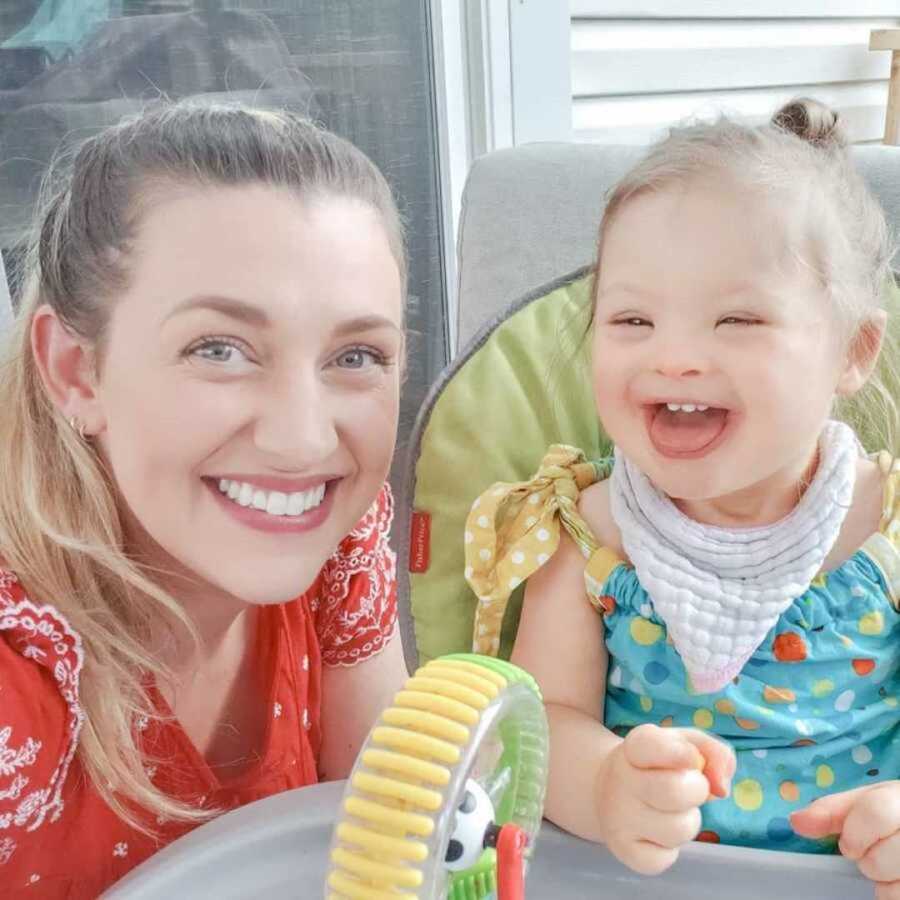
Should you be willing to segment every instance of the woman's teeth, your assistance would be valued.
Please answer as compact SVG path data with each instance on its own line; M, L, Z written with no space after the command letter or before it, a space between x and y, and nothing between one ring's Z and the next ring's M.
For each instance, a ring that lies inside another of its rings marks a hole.
M672 412L676 412L680 411L689 413L697 411L698 412L703 412L709 409L708 405L689 404L667 403L666 405L668 410Z
M286 493L275 491L266 491L247 483L220 478L218 485L220 492L241 506L254 508L276 516L298 516L320 505L326 493L326 485L322 484L305 492Z

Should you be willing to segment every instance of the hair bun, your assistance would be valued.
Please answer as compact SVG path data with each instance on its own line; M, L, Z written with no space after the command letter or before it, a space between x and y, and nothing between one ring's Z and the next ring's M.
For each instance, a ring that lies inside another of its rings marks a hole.
M848 142L838 113L822 103L810 98L798 98L791 101L776 112L772 119L773 125L813 145L824 149L843 148Z

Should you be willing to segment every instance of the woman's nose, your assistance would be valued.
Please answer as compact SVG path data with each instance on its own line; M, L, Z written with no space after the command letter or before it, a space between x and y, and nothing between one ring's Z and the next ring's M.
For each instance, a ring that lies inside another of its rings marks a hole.
M298 470L307 469L326 460L334 454L339 442L334 403L317 379L298 377L270 393L256 424L255 441L258 448L270 457L279 466Z

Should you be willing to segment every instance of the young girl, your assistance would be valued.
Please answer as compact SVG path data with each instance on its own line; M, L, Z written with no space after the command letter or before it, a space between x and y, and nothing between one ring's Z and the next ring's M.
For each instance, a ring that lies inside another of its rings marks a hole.
M394 558L387 541L393 506L385 481L394 445L403 344L404 250L398 215L385 180L357 148L293 115L236 108L177 105L148 113L87 140L64 175L54 180L36 231L25 296L0 375L0 895L93 898L147 856L215 814L290 788L346 775L374 718L404 677L396 620Z
M613 190L600 231L591 334L595 407L616 449L614 461L592 465L569 447L554 447L532 483L495 486L476 502L467 527L467 574L481 601L476 616L476 649L494 653L508 592L531 573L513 658L537 677L547 703L553 742L547 816L576 835L605 842L618 858L641 873L660 873L676 860L679 847L691 839L816 852L839 849L880 885L879 898L900 897L900 735L897 706L900 684L900 467L897 463L897 346L887 346L875 372L886 333L889 247L883 214L849 161L834 115L811 101L797 101L760 128L723 121L676 130ZM880 453L865 455L851 427L830 417L860 391L847 415Z

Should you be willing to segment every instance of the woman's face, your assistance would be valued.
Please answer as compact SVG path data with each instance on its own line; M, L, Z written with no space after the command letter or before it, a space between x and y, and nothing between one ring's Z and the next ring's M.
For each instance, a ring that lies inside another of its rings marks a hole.
M169 568L180 568L246 603L276 603L295 598L311 584L325 561L371 505L388 473L395 442L403 345L401 279L378 213L358 200L327 196L302 201L284 189L262 186L196 188L174 192L150 208L141 223L130 262L130 286L115 302L104 345L96 389L102 422L94 439L108 463L124 503L129 535L143 558Z

